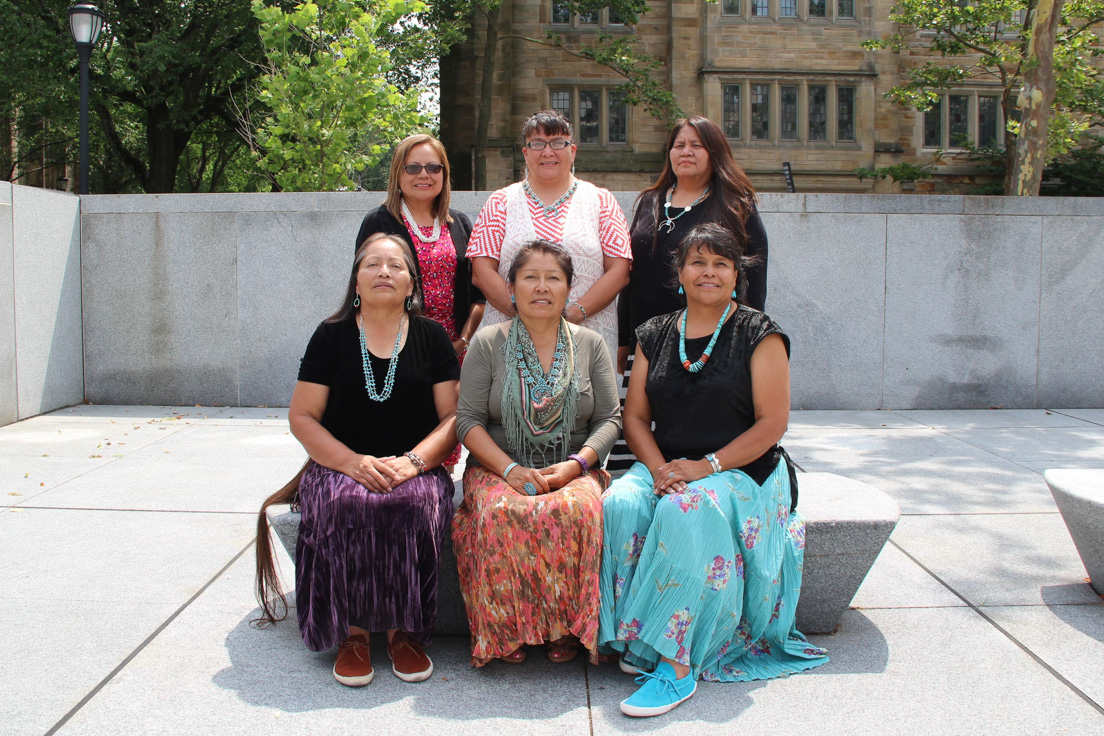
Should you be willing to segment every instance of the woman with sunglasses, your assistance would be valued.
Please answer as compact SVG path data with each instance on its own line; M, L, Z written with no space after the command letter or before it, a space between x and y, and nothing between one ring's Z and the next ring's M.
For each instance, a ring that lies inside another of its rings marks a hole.
M547 110L532 115L523 126L522 136L526 175L525 179L493 193L481 211L471 235L467 254L473 263L474 282L488 298L483 325L491 325L510 319L516 313L509 301L505 276L519 248L538 238L563 246L574 264L574 278L564 315L569 322L586 326L600 334L614 359L617 349L617 317L615 301L620 290L628 283L632 254L626 218L611 193L573 176L576 147L572 140L572 124L558 112Z
M425 314L445 327L457 354L463 355L482 318L485 300L472 281L471 264L465 254L472 228L471 220L464 213L450 209L450 169L444 145L431 135L419 134L408 137L399 143L393 154L386 199L381 206L364 217L355 244L357 248L371 235L378 232L400 236L415 253L418 270L417 277L423 289Z
M473 284L471 263L465 254L472 228L471 220L464 213L450 209L450 169L445 149L441 142L429 135L417 134L406 138L395 148L390 169L387 197L381 206L364 217L355 244L357 248L374 233L384 233L401 237L411 249L415 257L416 273L424 298L424 314L444 327L461 362L473 336L483 317L485 298ZM461 448L458 443L443 465L451 472L460 459Z

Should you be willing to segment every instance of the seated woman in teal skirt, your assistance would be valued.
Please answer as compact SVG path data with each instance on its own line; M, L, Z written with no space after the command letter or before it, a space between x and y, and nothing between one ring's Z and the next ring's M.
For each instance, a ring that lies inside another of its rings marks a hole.
M710 223L691 230L677 248L675 268L680 293L685 293L686 309L649 320L637 330L638 343L623 416L624 435L638 462L605 493L599 643L607 653L619 653L624 671L641 673L639 690L620 704L626 716L652 716L667 712L694 694L697 679L728 682L757 680L787 675L827 663L826 651L809 643L794 627L804 551L804 522L791 506L789 474L779 443L787 427L789 408L789 339L769 317L738 302L746 288L744 246L731 231Z

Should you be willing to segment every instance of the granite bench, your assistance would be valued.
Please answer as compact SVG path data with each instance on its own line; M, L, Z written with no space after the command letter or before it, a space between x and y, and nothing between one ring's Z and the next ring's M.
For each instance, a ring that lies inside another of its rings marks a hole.
M1092 588L1100 595L1104 595L1104 469L1051 469L1044 472L1044 477L1088 574Z
M797 612L797 627L804 633L830 633L835 631L843 614L892 532L899 518L899 507L889 496L870 485L829 473L801 473L799 477L800 497L799 509L806 520L806 542L802 589ZM448 538L443 553L438 595L438 614L436 632L442 635L467 635L469 631L451 542ZM269 507L268 516L272 528L293 560L299 525L299 514L291 512L287 505ZM461 501L460 483L456 482L456 505Z

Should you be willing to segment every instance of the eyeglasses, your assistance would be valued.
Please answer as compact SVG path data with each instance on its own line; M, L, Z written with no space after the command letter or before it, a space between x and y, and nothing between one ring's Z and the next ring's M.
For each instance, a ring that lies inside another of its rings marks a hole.
M435 175L441 173L444 169L444 165L439 163L430 163L425 165L419 164L408 164L402 167L405 172L410 175L417 175L421 173L423 168L431 175Z
M549 142L537 140L525 143L524 146L532 150L537 151L544 150L546 146L554 150L562 150L572 144L570 140L557 139L559 140L547 141Z

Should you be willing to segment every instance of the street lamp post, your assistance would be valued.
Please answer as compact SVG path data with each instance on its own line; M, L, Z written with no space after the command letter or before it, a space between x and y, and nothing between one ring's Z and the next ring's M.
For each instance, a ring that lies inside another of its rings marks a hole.
M104 13L94 5L88 2L81 2L69 8L70 30L78 51L80 64L80 194L86 194L90 191L88 185L89 173L88 110L89 62L92 50L96 43L103 25Z

